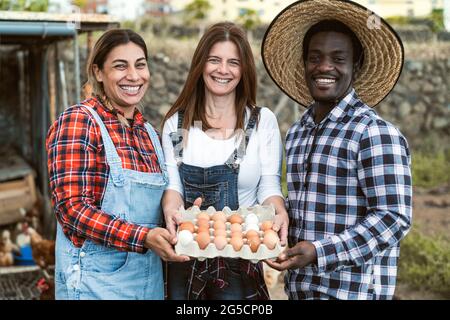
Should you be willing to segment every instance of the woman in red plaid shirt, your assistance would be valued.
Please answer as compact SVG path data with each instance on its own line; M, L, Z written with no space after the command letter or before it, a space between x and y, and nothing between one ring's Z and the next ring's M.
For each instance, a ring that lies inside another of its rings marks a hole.
M158 136L137 107L147 91L150 77L146 44L142 38L131 30L116 29L106 32L97 42L87 65L88 81L93 89L93 97L67 109L50 128L47 139L48 165L53 204L57 220L57 236L55 282L56 299L164 299L161 259L180 262L187 261L188 257L176 255L172 246L174 242L168 231L161 227L162 221L160 201L168 180L162 151Z

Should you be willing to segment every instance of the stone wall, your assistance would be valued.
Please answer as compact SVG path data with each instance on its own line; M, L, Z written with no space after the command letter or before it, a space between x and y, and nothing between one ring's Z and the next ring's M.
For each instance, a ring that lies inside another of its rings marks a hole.
M421 147L430 140L437 145L449 144L450 130L450 57L446 60L414 61L409 60L405 62L402 74L396 86L389 96L382 101L375 109L379 114L399 128L409 140L413 147ZM146 95L144 113L153 124L159 127L160 121L177 97L187 76L189 64L185 62L177 62L162 54L157 54L153 59L150 65L152 74L150 92ZM277 113L277 117L283 136L293 121L303 113L304 108L299 106L285 96L273 82L267 74L260 60L257 60L258 80L258 90L257 101L259 105L268 107Z
M423 60L406 60L402 74L396 86L389 96L378 105L375 110L386 119L401 129L411 144L413 148L433 148L437 146L449 146L450 128L450 58L434 58ZM151 86L143 102L143 112L152 124L159 128L163 117L177 98L187 76L190 57L176 61L165 55L160 53L152 56L150 61L151 81ZM3 54L0 58L0 65L2 69L2 74L9 75L0 78L2 90L0 96L0 143L3 144L17 140L18 105L19 101L17 93L17 65L15 54ZM268 76L262 64L261 60L257 58L258 84L257 101L259 105L268 107L277 113L277 118L283 136L295 119L298 119L304 110L284 95ZM70 72L65 77L72 79ZM73 97L72 92L68 97Z

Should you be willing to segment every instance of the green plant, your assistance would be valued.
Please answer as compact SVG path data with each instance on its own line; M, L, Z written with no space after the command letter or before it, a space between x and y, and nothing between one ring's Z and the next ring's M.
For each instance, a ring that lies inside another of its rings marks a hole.
M414 228L405 238L401 243L398 276L398 281L404 283L408 284L411 288L430 291L444 296L450 299L450 251L449 240L443 237L432 238L425 236L418 231L417 228Z
M434 32L439 32L445 30L444 19L443 9L433 9L429 17L429 18L432 22L432 26L431 27Z
M418 187L429 188L447 184L450 184L450 149L448 150L442 150L435 153L431 153L420 151L412 153L412 173L413 185Z
M260 20L256 10L250 9L244 8L246 9L241 9L241 11L239 15L238 22L247 30L252 30L256 28L260 23Z
M204 20L206 17L208 12L211 8L211 6L208 0L193 0L193 1L189 3L185 6L184 11L186 18L188 24L193 24L200 21Z
M31 1L21 0L0 0L0 10L23 11L32 11L34 12L47 11L49 2L49 0L35 0Z

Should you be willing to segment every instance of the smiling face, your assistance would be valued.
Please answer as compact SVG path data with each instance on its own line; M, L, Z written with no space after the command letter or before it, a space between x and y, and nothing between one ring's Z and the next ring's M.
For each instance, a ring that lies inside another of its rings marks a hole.
M236 93L235 92L236 87L241 79L241 62L238 50L235 44L230 41L225 41L221 42L218 42L213 45L210 51L205 65L203 71L203 78L207 93L217 96L225 96Z
M122 45L119 45L110 51L101 70L94 64L94 72L98 82L102 82L105 93L112 105L125 113L129 113L132 108L132 112L144 96L149 84L150 74L143 50L133 42Z
M353 54L352 43L350 37L342 33L326 31L328 32L319 32L312 37L309 45L305 67L305 72L306 82L312 96L316 102L335 105L337 101L343 98L352 89L353 75Z

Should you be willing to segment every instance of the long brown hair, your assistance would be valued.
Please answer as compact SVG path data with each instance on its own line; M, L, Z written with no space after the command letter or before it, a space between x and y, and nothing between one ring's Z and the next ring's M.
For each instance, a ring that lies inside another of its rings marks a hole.
M251 48L244 30L236 24L229 22L221 22L213 25L207 30L200 40L194 53L187 79L179 96L164 118L162 125L173 115L180 110L184 110L184 118L182 128L187 130L194 125L194 121L201 121L204 131L211 128L206 118L205 105L205 86L203 78L203 71L210 51L214 44L225 41L232 41L236 46L238 50L241 63L241 72L242 76L236 88L236 94L235 103L237 120L235 129L244 129L245 112L246 106L254 107L256 104L256 71L254 59Z
M115 109L108 103L108 99L106 96L102 82L97 81L94 70L94 65L97 65L100 70L102 70L108 55L115 47L132 42L137 45L143 50L146 60L148 60L148 53L146 44L142 37L134 31L127 29L112 29L107 31L99 38L95 44L87 63L87 83L91 88L92 92L91 95L97 96L105 106L111 110ZM129 126L128 120L120 114L117 113L118 118L121 123L126 126Z

